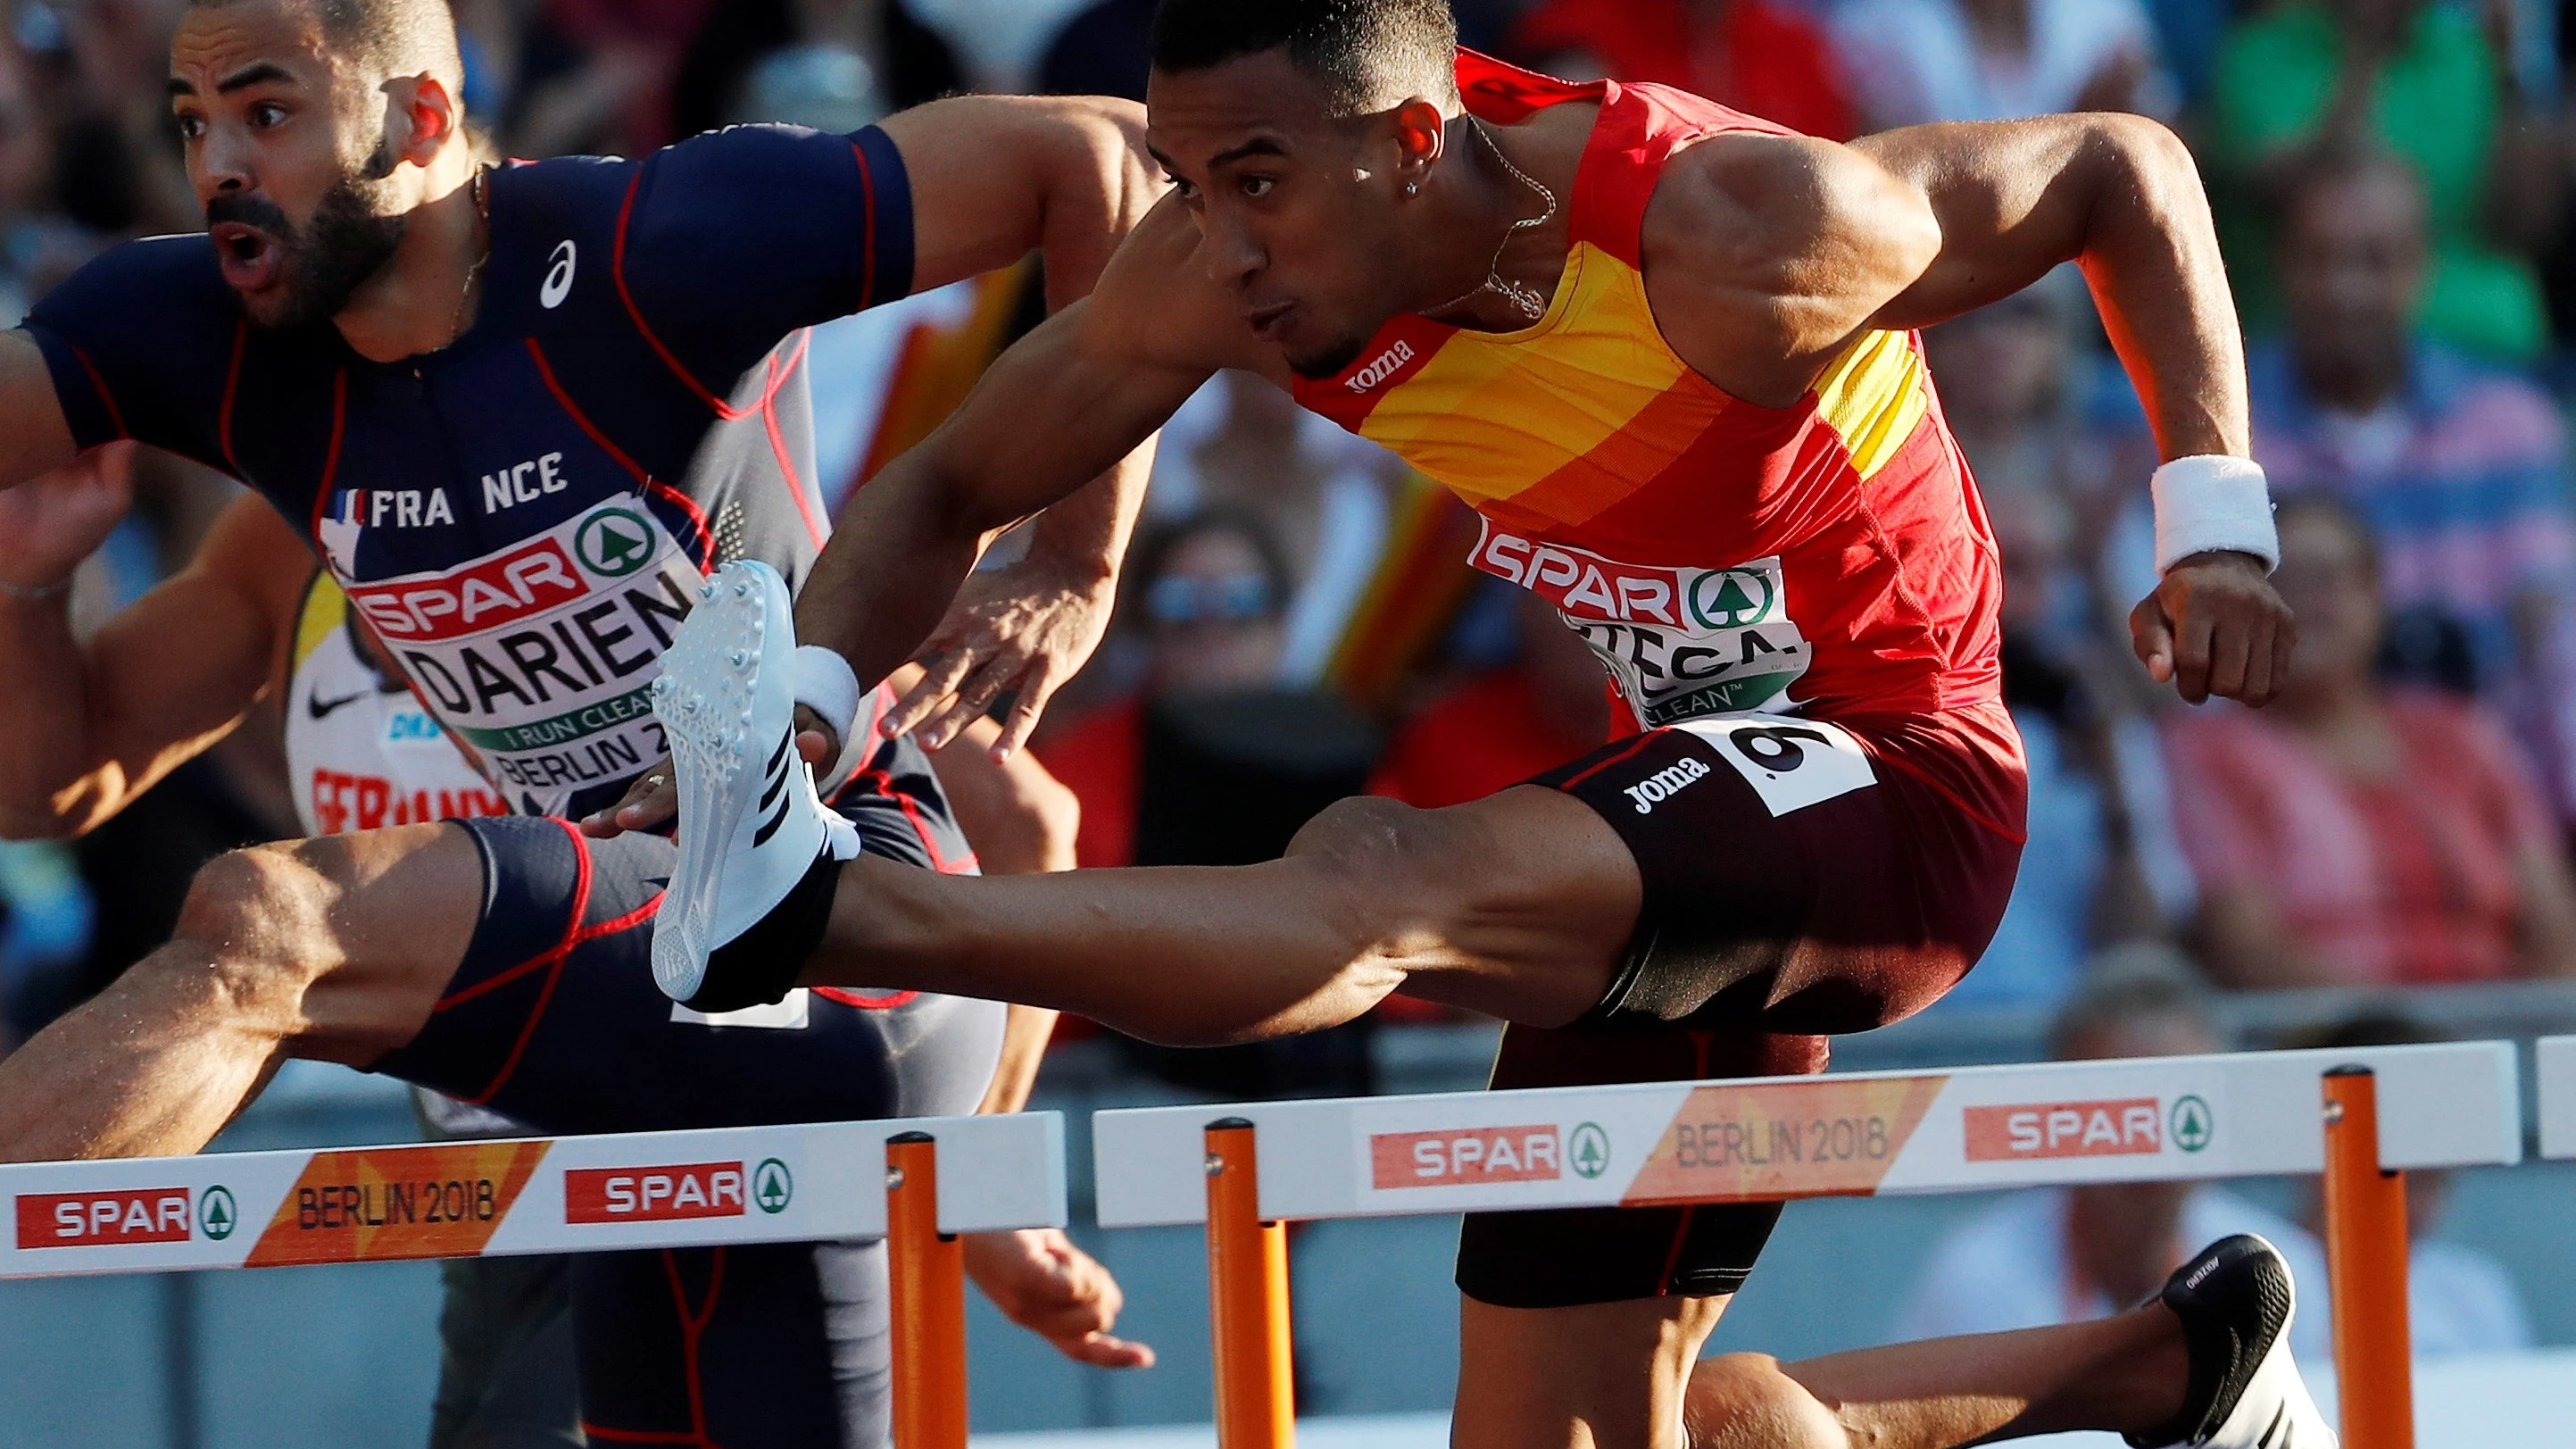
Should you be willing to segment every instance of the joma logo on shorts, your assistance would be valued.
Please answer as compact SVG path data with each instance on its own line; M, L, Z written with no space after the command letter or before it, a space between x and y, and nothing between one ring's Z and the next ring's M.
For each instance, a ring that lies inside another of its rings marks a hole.
M1346 381L1345 385L1356 394L1363 394L1383 383L1406 362L1410 361L1416 354L1407 341L1398 341L1388 350Z
M1642 815L1651 814L1655 805L1711 773L1710 767L1698 758L1686 758L1678 764L1660 771L1636 785L1625 787L1625 792L1634 802L1636 812Z

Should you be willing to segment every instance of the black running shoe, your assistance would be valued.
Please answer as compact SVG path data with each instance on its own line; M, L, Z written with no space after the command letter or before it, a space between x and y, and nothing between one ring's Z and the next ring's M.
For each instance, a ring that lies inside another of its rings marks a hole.
M2295 1310L2295 1288L2290 1270L2277 1249L2260 1237L2240 1234L2213 1244L2171 1276L2158 1299L2180 1319L2188 1352L2189 1378L2184 1409L2174 1420L2152 1432L2127 1438L2138 1449L2180 1446L2215 1449L2338 1449L2338 1438L2317 1409L2290 1354L2289 1333Z

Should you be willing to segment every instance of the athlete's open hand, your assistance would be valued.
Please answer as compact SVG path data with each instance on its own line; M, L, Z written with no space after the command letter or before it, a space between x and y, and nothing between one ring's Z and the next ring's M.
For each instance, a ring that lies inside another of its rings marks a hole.
M64 581L109 535L129 510L131 499L130 443L118 442L92 450L70 464L0 493L0 581L20 589L48 589Z
M1123 1304L1123 1292L1106 1269L1078 1248L1058 1229L969 1234L964 1237L965 1270L1008 1319L1050 1341L1060 1352L1079 1362L1107 1368L1147 1368L1156 1361L1150 1346L1116 1338L1109 1333Z
M2184 558L2170 569L2157 589L2137 605L2130 617L2134 649L2156 683L2173 682L2185 701L2198 705L2214 695L2260 707L2275 697L2287 677L2297 627L2289 609L2272 586L2259 559L2236 552L2211 552Z
M949 743L1007 693L1013 698L991 751L998 762L1023 746L1054 692L1086 663L1102 639L1114 604L1115 580L1074 574L1035 553L1018 565L969 575L944 619L915 657L926 673L887 714L879 728L888 738L914 731L926 748L938 749Z

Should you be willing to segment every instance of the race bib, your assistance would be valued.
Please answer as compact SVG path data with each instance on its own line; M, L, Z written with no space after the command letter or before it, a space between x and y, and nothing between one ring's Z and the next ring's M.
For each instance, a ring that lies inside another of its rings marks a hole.
M1545 596L1602 661L1619 690L1648 729L1707 714L1787 708L1787 689L1809 666L1813 650L1789 615L1781 564L1776 556L1723 568L1630 565L1566 545L1536 542L1501 530L1487 519L1470 562L1475 567Z
M365 582L342 579L345 591L448 730L474 750L494 784L536 813L557 813L579 790L628 778L667 752L646 691L702 577L685 553L636 496L620 493L542 534L451 569Z

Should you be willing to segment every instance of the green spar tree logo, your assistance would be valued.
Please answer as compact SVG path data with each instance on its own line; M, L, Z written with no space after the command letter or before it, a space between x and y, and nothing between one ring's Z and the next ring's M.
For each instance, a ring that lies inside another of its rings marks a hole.
M222 1241L230 1237L238 1223L237 1205L232 1194L223 1185L214 1185L204 1190L199 1197L198 1218L200 1229L209 1240Z
M755 1170L753 1178L753 1200L765 1214L775 1215L783 1212L792 1200L793 1190L792 1174L780 1159L764 1159Z
M653 557L654 528L650 521L629 509L604 508L584 520L575 537L575 549L583 564L596 574L612 578L627 576L644 567Z
M2206 1102L2198 1095L2184 1095L2175 1101L2169 1113L2169 1135L2176 1146L2188 1153L2197 1153L2209 1145L2214 1129L2214 1116Z
M1691 613L1702 627L1736 628L1752 624L1766 616L1773 601L1773 586L1762 573L1746 570L1728 570L1703 573L1689 583L1687 601Z
M1567 1159L1574 1172L1584 1179L1597 1179L1607 1171L1610 1159L1610 1143L1606 1132L1597 1124L1585 1122L1578 1125L1568 1137Z

